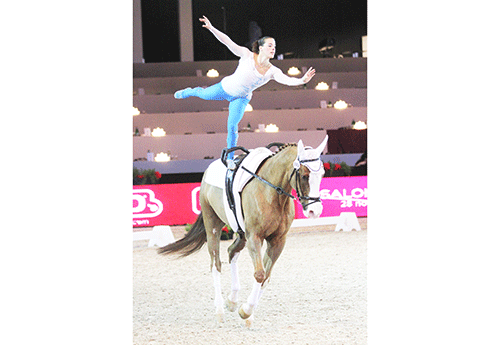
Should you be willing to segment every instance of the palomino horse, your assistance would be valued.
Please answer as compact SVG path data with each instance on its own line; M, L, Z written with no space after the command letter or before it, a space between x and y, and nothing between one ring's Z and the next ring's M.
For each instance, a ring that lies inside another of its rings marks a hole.
M253 313L268 281L273 267L284 248L286 237L295 215L295 209L291 194L292 188L296 191L306 217L311 218L319 217L323 209L319 195L320 182L325 172L320 157L329 137L325 138L318 148L304 147L301 140L296 144L287 144L280 147L278 151L264 161L256 173L256 177L250 180L241 193L241 202L244 216L245 232L240 231L238 236L228 249L231 272L231 292L226 301L226 305L231 312L236 310L238 292L240 288L237 261L240 252L246 245L253 261L255 282L247 301L239 309L239 315L246 320L247 327L252 325ZM200 191L201 213L189 232L180 240L158 249L158 253L163 254L177 253L184 257L198 251L207 241L211 262L211 268L215 290L216 317L218 321L222 321L224 310L220 279L221 267L220 252L220 239L222 227L228 223L223 204L223 190L205 182L206 172L205 172ZM261 250L265 239L267 243L267 249L262 259Z

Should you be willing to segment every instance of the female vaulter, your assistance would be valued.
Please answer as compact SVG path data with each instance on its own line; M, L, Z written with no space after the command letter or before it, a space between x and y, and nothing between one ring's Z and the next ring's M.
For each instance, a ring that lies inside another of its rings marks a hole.
M234 54L240 58L237 68L233 74L224 78L220 82L205 89L200 87L183 89L175 92L174 97L180 99L194 96L206 100L229 100L229 114L227 126L228 131L227 142L227 147L231 148L236 146L238 135L238 125L244 114L245 108L252 96L252 91L265 84L271 79L288 86L295 86L304 84L310 81L315 74L315 70L311 66L301 79L286 76L281 70L270 63L270 59L274 57L276 49L275 39L266 36L253 43L252 53L248 48L235 44L228 36L212 26L209 20L204 16L198 20L204 23L203 27L207 29ZM228 167L234 168L232 151L228 156Z

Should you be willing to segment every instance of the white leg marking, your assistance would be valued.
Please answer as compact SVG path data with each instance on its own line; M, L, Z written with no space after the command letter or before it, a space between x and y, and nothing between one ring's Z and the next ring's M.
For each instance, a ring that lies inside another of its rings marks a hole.
M228 297L226 301L226 305L229 311L233 312L236 310L237 306L238 293L240 289L237 261L240 253L236 253L231 261L230 268L231 266L231 292Z
M218 321L222 322L222 314L224 313L223 308L223 299L222 294L220 277L220 273L214 265L212 268L212 272L213 280L214 284L215 294L214 304L216 308L216 312L218 320Z
M257 309L258 304L265 290L261 288L260 293L259 291L258 297L256 301L254 307L253 305L252 317L254 316ZM252 319L253 321L253 318Z
M240 252L236 253L231 261L230 267L231 269L231 294L229 298L229 300L233 302L237 302L238 293L240 289L240 286L238 268L237 261L240 254Z
M255 306L258 302L260 296L261 288L262 284L255 281L251 292L247 300L247 302L251 307Z
M247 300L247 303L243 304L242 307L243 311L248 315L251 315L255 306L257 305L260 295L261 290L261 286L262 284L255 281L251 292Z

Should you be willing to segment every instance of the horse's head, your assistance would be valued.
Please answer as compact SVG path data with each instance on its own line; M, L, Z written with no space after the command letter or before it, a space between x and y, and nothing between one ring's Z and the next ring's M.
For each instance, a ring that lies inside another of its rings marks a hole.
M328 136L326 136L322 143L315 149L311 147L304 147L302 140L299 140L297 147L297 156L293 164L296 174L296 183L295 188L303 208L304 215L309 218L316 218L321 215L323 208L320 198L320 183L325 171L320 156L324 149L328 140Z

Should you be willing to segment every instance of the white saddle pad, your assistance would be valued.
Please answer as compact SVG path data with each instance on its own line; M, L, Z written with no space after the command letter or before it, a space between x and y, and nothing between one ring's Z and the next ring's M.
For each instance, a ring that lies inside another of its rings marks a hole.
M240 193L248 182L253 176L241 168L245 167L250 171L255 173L262 161L273 154L272 151L264 147L254 149L251 149L249 153L240 166L234 177L233 191L236 211L239 223L243 231L245 231L245 226L242 211ZM227 169L219 158L210 164L205 173L205 182L216 187L223 189L223 199L225 214L231 228L235 231L239 228L233 213L229 207L228 201L226 196L225 179Z

